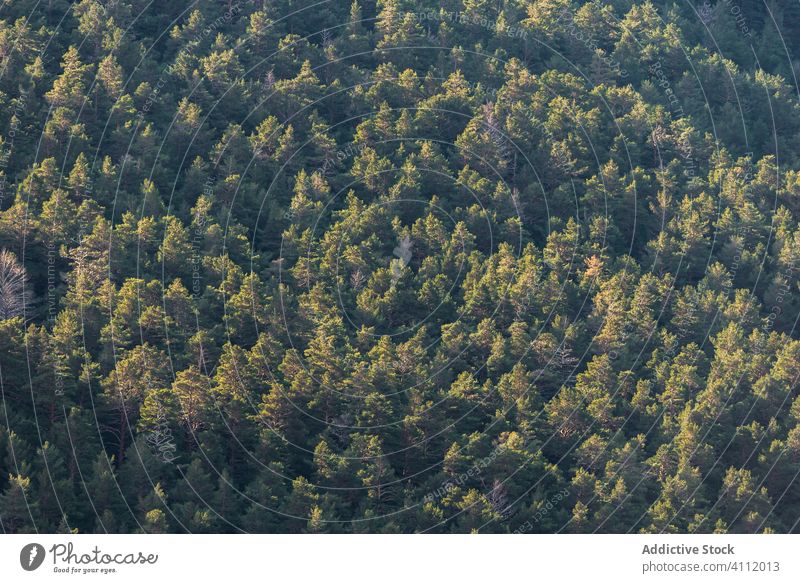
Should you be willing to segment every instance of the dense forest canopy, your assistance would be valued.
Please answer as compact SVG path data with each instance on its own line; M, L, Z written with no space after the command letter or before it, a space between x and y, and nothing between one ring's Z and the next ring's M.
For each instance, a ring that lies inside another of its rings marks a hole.
M800 3L766 0L669 1L477 0L205 0L174 2L135 0L12 0L0 11L0 532L491 532L797 532L800 528L800 151Z

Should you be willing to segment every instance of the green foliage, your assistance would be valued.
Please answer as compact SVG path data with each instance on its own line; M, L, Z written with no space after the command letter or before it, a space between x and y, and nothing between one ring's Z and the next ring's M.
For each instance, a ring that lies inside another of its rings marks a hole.
M33 3L21 0L0 7L0 264L0 530L7 533L54 532L797 532L800 512L800 335L800 100L793 84L800 46L800 8L760 2L394 0L334 2L322 9L308 2L196 2L146 6L137 0Z

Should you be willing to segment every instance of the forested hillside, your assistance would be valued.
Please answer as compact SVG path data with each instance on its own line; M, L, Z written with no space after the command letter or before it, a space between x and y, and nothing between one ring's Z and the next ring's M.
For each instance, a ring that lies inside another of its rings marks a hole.
M148 0L10 0L0 11L0 532L280 532L396 533L800 532L800 100L800 3L755 0L671 1L473 0L212 0L155 2Z

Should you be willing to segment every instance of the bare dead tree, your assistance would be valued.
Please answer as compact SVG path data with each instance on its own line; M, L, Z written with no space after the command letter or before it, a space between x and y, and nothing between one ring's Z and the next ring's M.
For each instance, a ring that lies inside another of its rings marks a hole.
M360 269L356 269L351 275L351 285L356 291L360 291L363 287L366 281L366 277Z
M497 479L495 479L491 490L487 495L487 499L493 510L505 519L511 514L511 508L508 503L508 495L506 487Z
M3 249L0 253L0 321L24 315L30 303L31 295L30 287L27 281L27 273L24 267L19 262L13 252Z
M699 18L704 25L708 25L712 23L714 19L713 11L713 7L708 0L705 0L703 4L698 7L697 11Z
M504 168L508 168L512 163L513 153L507 137L504 133L500 122L494 112L495 104L492 102L483 104L482 108L487 130L490 138L497 149L501 164Z

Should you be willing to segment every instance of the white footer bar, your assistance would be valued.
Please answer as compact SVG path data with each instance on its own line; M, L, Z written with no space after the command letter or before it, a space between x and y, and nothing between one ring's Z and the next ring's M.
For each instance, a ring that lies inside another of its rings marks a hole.
M738 581L800 581L799 538L789 535L74 535L0 535L0 573L3 581L144 581L243 581L245 576L265 581L356 583L366 581L416 583L435 581L472 583L563 580L568 581L675 581L679 580Z

